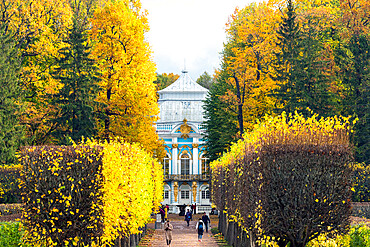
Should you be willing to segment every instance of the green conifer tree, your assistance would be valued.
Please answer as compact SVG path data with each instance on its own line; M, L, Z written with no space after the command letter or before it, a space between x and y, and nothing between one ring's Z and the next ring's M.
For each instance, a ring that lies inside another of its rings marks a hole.
M343 69L342 81L346 89L344 92L345 97L343 101L343 115L352 115L358 118L358 120L354 127L353 143L356 147L355 157L357 162L364 162L370 165L370 95L370 39L366 34L353 33L353 34L346 46L341 48L341 54L337 53L337 57L341 56L341 61L337 61Z
M21 66L19 53L15 46L14 41L11 37L10 33L6 31L5 25L3 23L0 27L0 165L13 164L16 160L16 152L22 144L25 139L24 128L20 121L20 117L24 111L22 106L23 94L20 85L19 75Z
M319 56L323 48L322 42L318 37L317 31L314 27L317 20L311 16L306 17L306 18L301 26L296 19L295 8L291 0L287 1L287 11L279 30L277 31L278 37L278 44L281 48L281 52L276 54L277 59L275 66L277 74L275 78L278 82L279 87L274 91L274 95L283 107L275 111L280 114L282 111L291 112L297 111L301 112L306 116L311 115L311 110L316 113L322 116L330 116L334 114L336 101L335 96L329 89L331 78L325 74L326 65Z
M214 80L211 75L209 75L206 71L201 75L200 75L198 79L197 78L196 82L203 87L208 88L206 89L210 89L212 86L214 82Z
M230 105L229 105L220 98L220 96L225 94L228 89L233 89L230 85L224 82L215 82L210 89L209 93L204 103L204 113L206 120L204 124L206 131L206 137L205 135L206 143L207 154L211 162L212 161L215 160L231 146L231 143L237 140L238 126L238 122L237 113L229 109Z
M57 94L53 96L52 103L58 110L58 116L53 120L58 126L53 134L60 144L70 144L70 138L74 141L78 141L83 137L93 137L96 130L94 116L95 97L99 89L98 84L99 79L96 66L94 62L90 57L90 47L87 41L87 37L83 28L75 20L73 26L69 31L67 46L59 51L61 58L57 60L58 66L53 74L54 78L59 80L64 85Z

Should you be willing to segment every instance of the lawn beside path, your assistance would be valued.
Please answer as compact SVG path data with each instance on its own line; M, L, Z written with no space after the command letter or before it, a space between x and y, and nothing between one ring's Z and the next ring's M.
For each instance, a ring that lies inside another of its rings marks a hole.
M191 247L196 246L215 247L219 246L216 241L214 237L212 237L211 231L209 228L208 233L204 232L202 242L198 242L198 236L195 228L197 220L203 215L199 214L193 216L193 221L190 222L190 226L188 228L185 220L184 222L184 217L173 214L169 214L169 219L174 228L172 235L173 239L171 243L171 247ZM160 229L153 230L155 226L154 222L147 225L149 229L147 236L144 237L138 246L141 247L147 246L150 247L167 247L166 243L164 230ZM211 216L211 227L217 227L218 223L218 216Z

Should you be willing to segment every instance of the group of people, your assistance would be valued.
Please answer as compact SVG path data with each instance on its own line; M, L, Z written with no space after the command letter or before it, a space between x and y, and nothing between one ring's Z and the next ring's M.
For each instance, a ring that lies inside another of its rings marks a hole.
M195 228L197 232L198 236L198 241L201 242L203 237L204 231L208 232L208 227L210 227L210 219L208 215L204 212L202 216L198 221ZM173 226L167 218L166 221L164 225L165 234L167 246L170 246L172 240L172 236ZM185 221L187 222L187 226L189 226L190 219L191 221L192 219L192 212L188 209L185 215Z
M200 218L196 225L196 229L198 233L198 241L202 242L202 238L204 231L204 227L207 233L208 231L208 226L210 226L210 219L208 215L204 212L203 216Z
M172 237L173 225L172 225L167 217L169 206L167 205L163 205L159 208L159 212L161 216L161 222L164 223L164 228L167 246L171 246ZM204 212L201 218L197 221L195 229L196 229L198 236L198 241L201 242L205 230L207 233L210 226L210 219L208 215ZM187 226L189 227L190 223L193 219L193 214L196 214L196 205L186 206L187 213L186 211L185 216L185 221L187 222Z
M208 215L204 212L203 216L200 218L198 219L201 220L204 222L206 229L207 233L208 231L208 223L210 223L210 219ZM187 226L189 226L189 223L192 219L193 221L193 216L192 211L191 211L188 209L185 215L185 221L187 222Z

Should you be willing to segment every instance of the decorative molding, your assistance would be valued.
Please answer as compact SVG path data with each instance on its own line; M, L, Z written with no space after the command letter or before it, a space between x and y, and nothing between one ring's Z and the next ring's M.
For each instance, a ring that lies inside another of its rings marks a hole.
M190 133L192 129L187 123L187 119L186 118L182 121L185 123L181 125L180 128L180 132L182 133L181 138L185 139L185 141L188 137L189 139L189 133Z
M173 160L172 159L172 152L167 152L165 158L168 157L169 161Z
M193 156L193 154L192 149L187 145L183 145L183 147L182 145L180 149L179 147L178 157L177 155L178 160L181 160L181 155L185 154L189 154L191 160ZM188 148L189 150L189 151L185 149Z
M193 146L193 148L198 148L199 146L199 144L198 143L194 143Z
M178 148L178 144L172 144L172 148L176 148L177 149Z

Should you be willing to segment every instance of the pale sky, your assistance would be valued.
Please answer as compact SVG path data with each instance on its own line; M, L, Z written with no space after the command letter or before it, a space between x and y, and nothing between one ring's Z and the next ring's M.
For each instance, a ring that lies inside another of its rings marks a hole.
M150 27L150 31L146 35L153 51L154 62L157 64L157 73L169 73L180 74L184 67L184 63L192 79L195 80L205 71L213 76L215 69L220 67L220 52L222 52L223 44L226 40L225 27L229 17L233 14L236 7L242 8L252 2L258 2L258 0L142 0L142 7L147 10L149 14L148 18Z

